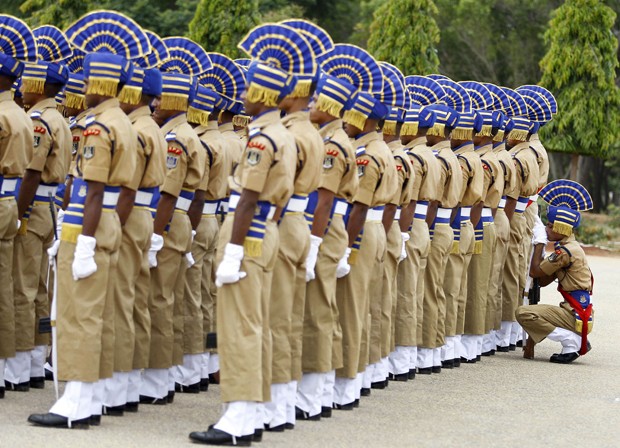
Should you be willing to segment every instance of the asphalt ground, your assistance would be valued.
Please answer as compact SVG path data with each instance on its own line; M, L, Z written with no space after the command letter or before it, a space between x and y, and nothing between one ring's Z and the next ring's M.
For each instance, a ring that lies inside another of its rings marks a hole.
M521 349L484 358L482 362L428 376L420 376L408 383L393 383L385 390L373 390L370 397L362 398L361 406L353 411L333 411L333 418L315 422L298 422L294 430L281 433L266 433L258 446L267 447L503 447L620 447L620 354L618 348L620 337L620 258L588 257L595 277L594 300L596 312L594 329L590 337L593 350L570 365L550 364L548 360L552 353L559 352L559 344L547 340L536 346L536 360L523 360ZM53 385L48 381L45 389L22 393L7 391L5 399L0 401L0 447L88 447L146 447L151 448L192 446L187 436L191 431L204 430L219 417L219 386L211 385L208 392L197 395L176 394L174 404L162 407L141 405L138 413L117 417L104 417L101 426L85 431L32 427L26 420L30 413L47 411L54 402ZM542 290L542 302L554 304L562 300L552 285Z

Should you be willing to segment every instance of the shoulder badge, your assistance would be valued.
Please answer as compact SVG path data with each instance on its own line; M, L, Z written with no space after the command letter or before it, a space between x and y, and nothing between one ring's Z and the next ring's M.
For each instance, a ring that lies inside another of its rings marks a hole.
M166 141L172 141L176 140L176 133L172 132L168 132L165 137Z
M85 126L87 127L92 124L96 121L96 116L92 115L90 115L86 117L85 122Z
M328 151L326 156L324 158L323 165L323 169L328 170L332 169L334 165L334 160L335 156L333 155L332 151Z
M369 160L363 159L364 160L359 160L359 158L356 162L357 165L358 177L362 177L365 173L366 166L369 164Z
M43 126L34 126L33 131L36 133L45 134L47 131L45 127Z
M77 123L76 117L70 117L69 122L68 124L70 129L73 129Z
M548 261L554 263L552 262L556 262L559 257L560 256L562 255L562 251L560 249L556 249L548 258Z
M89 129L85 129L83 132L83 136L98 135L100 135L101 130L96 128L93 128Z
M261 130L261 129L257 127L253 127L248 129L248 138L251 139L256 136L260 134Z
M253 149L249 149L246 155L246 159L248 163L250 166L254 166L259 164L262 157L262 155L260 151ZM249 148L249 143L248 146Z
M91 159L94 157L95 147L93 146L84 146L83 151L83 155L85 160Z
M356 157L358 157L366 154L365 147L366 146L361 146L356 149Z
M33 111L32 111L30 115L31 119L37 119L41 118L42 114L42 112L37 110Z
M255 148L262 151L263 150L265 150L266 146L262 143L258 141L252 140L251 140L247 143L247 147L250 148Z

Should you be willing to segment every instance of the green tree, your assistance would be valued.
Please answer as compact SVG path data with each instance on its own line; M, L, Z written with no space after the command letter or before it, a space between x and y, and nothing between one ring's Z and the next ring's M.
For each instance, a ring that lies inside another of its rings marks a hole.
M377 59L389 62L400 68L404 74L425 74L438 72L439 62L436 46L440 39L439 30L434 18L438 11L432 0L392 0L385 3L377 9L370 30L368 49Z
M21 3L20 9L22 16L32 28L42 25L51 24L63 29L72 23L84 14L95 7L89 0L27 0Z
M359 13L360 21L355 26L351 35L348 40L348 41L361 47L366 48L368 43L369 33L370 27L374 18L374 14L377 9L387 1L385 0L361 0L360 3L360 15Z
M618 40L612 32L616 15L612 9L597 0L568 0L553 13L549 28L545 34L548 51L540 63L542 73L541 84L553 92L558 102L558 115L541 131L548 149L572 154L570 176L577 180L580 155L608 158L614 153L619 135L617 124L620 120L620 91L616 84L616 77ZM593 181L600 177L596 172ZM601 189L593 184L595 190Z
M259 23L258 0L240 0L232 2L225 0L200 0L193 19L189 25L189 37L200 44L208 51L220 52L232 58L245 56L237 48L237 43L244 37L246 33Z

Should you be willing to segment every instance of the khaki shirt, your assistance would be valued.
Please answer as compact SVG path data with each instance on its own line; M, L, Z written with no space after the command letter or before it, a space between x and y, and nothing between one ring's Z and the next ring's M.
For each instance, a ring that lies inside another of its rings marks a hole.
M431 148L440 162L440 184L444 186L442 195L440 199L440 206L444 208L453 208L457 206L462 196L463 185L462 176L458 176L461 172L461 167L456 155L453 152L450 145L450 141L442 141L431 147Z
M48 98L34 105L29 111L29 115L32 121L34 134L34 154L26 169L41 172L41 182L46 183L63 183L70 167L71 157L72 135L68 125L57 109L55 98Z
M230 166L230 160L231 154L226 151L227 142L222 136L218 128L217 122L214 120L208 122L207 126L199 126L194 129L198 135L205 148L206 153L205 164L205 169L201 183L198 189L206 192L205 199L211 201L226 198L228 185L227 185Z
M269 202L279 207L284 208L293 193L294 179L297 163L297 154L294 136L281 124L279 110L270 110L254 118L249 125L248 142L240 161L233 174L231 181L230 189L239 193L245 189L259 193L259 200Z
M34 136L32 122L26 113L14 102L10 91L0 92L0 175L9 178L22 177L29 161L33 155L33 146Z
M295 138L298 159L294 187L294 194L303 195L307 195L315 191L319 185L321 170L323 159L323 141L319 133L309 120L309 112L305 111L298 111L287 115L282 119L282 123L293 136Z
M390 203L400 206L406 206L412 201L412 192L413 168L411 162L399 140L395 140L387 144L388 148L391 150L397 172L397 188L394 196Z
M234 168L239 162L247 142L242 139L234 130L233 124L229 122L219 125L218 129L222 137L227 143L226 150L229 154L229 164L230 166L229 173L233 172Z
M74 176L78 176L76 169L76 162L78 153L81 153L81 149L83 138L83 132L85 128L85 122L87 117L91 110L89 109L83 111L75 117L71 117L68 121L68 125L70 129L72 137L71 154L71 161L69 171L69 175Z
M530 137L529 141L531 149L535 152L539 166L540 179L539 180L539 189L546 185L548 180L549 172L550 167L548 154L546 150L540 140L538 132Z
M166 160L167 172L162 191L178 198L182 189L193 193L198 188L203 176L206 155L201 142L193 128L188 124L186 113L182 113L172 118L161 127L167 142L167 156Z
M591 276L591 272L587 262L585 253L580 245L575 239L574 234L560 241L554 252L553 252L541 262L540 267L543 272L549 276L554 275L558 280L563 289L567 291L584 290L591 292L592 288Z
M518 199L519 193L516 183L516 169L511 156L507 150L506 152L506 146L504 142L494 145L493 151L496 155L504 176L504 186L502 196L510 197L514 199Z
M410 159L412 166L412 178L413 178L411 195L413 200L418 201L438 201L443 195L444 184L440 183L441 169L440 162L434 154L432 150L426 143L426 137L419 137L408 143L404 148Z
M137 163L136 158L137 135L133 128L129 119L120 107L118 99L110 98L90 110L88 117L85 121L85 127L81 149L77 156L77 170L83 180L103 183L112 186L120 186L132 188L132 182Z
M369 132L355 139L352 143L357 146L356 153L356 162L358 166L359 186L358 190L354 198L354 202L359 202L370 207L383 206L393 197L397 182L396 170L392 156L389 149L382 139L380 134L376 132Z
M476 153L480 156L482 163L484 175L484 185L483 192L485 193L484 200L484 207L497 208L504 190L504 180L503 169L499 161L496 153L493 150L492 142L488 144L476 149Z
M138 141L137 150L137 165L134 177L132 183L132 189L143 188L148 188L160 186L164 183L166 172L166 161L167 143L161 130L151 116L151 112L149 106L143 106L131 112L128 116L137 134Z
M530 147L529 142L522 142L513 147L510 152L516 168L516 183L519 187L519 196L524 197L529 197L537 193L540 178L539 169L537 158L534 152Z
M351 203L357 191L359 183L356 163L355 152L350 140L343 129L343 123L341 119L336 119L320 127L319 132L324 141L324 156L321 175L318 188L323 188L333 192L336 196Z
M487 193L484 190L484 175L482 163L479 156L475 152L473 143L467 143L462 145L454 150L461 167L462 179L462 194L460 202L461 206L472 206L478 203L484 199L483 193Z

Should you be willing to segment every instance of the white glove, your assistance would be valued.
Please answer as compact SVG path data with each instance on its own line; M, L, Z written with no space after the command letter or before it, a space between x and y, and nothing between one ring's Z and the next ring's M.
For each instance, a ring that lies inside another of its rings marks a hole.
M56 221L56 235L58 240L60 240L61 233L62 231L62 227L64 220L65 213L63 209L59 209L57 210Z
M191 243L193 243L197 232L195 231L197 230L192 230L191 233Z
M410 239L410 234L407 232L401 232L402 241L402 245L401 252L399 259L399 262L407 258L406 245L406 244Z
M227 243L225 247L224 255L222 260L216 271L216 286L220 287L226 284L235 283L246 277L246 273L240 271L240 267L244 254L244 250L243 246L230 243Z
M163 247L164 241L162 236L157 234L153 233L151 237L151 243L148 254L149 268L153 268L157 266L157 254Z
M533 230L533 239L532 243L535 245L540 244L547 244L548 240L545 226L542 222L538 216L536 216L534 225Z
M96 240L94 237L83 235L78 235L77 242L74 254L74 260L72 266L73 277L75 281L88 277L97 271L97 266L94 258L95 254Z
M308 254L306 260L306 281L308 282L315 279L315 268L317 261L319 249L323 239L313 235L310 235L310 246Z
M60 239L55 239L53 242L52 246L47 249L48 259L50 266L53 264L53 259L57 256L60 244Z
M192 267L195 263L195 261L193 257L191 252L189 252L185 254L185 261L188 269Z
M17 226L17 230L19 233L19 231L21 227L21 220L18 219L16 224Z
M339 261L336 270L336 274L337 278L341 278L349 274L351 268L349 264L348 263L348 259L351 253L351 248L347 247L344 255Z

